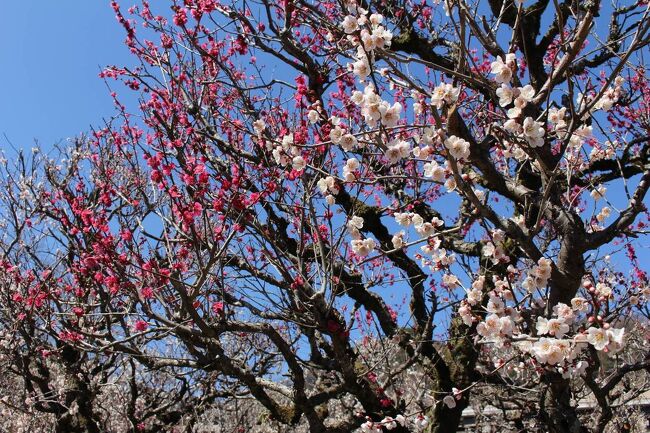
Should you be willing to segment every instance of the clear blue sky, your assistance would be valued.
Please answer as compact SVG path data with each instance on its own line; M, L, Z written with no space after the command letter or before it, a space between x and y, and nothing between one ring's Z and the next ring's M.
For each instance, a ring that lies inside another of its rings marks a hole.
M35 138L46 148L57 142L89 130L90 125L100 125L103 118L111 116L114 112L112 101L105 83L98 76L101 67L112 64L127 65L134 62L123 42L125 33L116 20L108 0L21 0L17 1L3 1L0 17L0 139L0 149L8 149L7 137L17 148L32 148Z

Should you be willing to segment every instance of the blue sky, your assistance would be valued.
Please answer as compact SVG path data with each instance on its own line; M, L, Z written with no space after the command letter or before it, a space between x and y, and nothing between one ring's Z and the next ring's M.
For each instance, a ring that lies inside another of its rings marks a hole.
M56 1L22 0L2 2L2 13L0 17L0 56L2 66L0 70L0 149L9 149L9 140L16 148L32 148L36 139L46 148L57 142L89 130L91 125L100 125L102 120L114 113L113 104L106 84L98 77L101 67L111 64L123 65L132 63L132 58L123 43L124 31L116 21L108 0L62 0Z

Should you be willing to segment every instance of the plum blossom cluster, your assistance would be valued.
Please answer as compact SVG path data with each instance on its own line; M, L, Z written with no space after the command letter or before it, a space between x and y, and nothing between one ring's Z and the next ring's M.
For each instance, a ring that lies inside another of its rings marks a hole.
M394 417L387 416L379 422L375 422L370 419L362 424L359 430L364 433L380 433L386 430L395 430L398 426L405 427L412 426L417 431L422 431L429 425L428 416L420 414L408 418L401 414L400 414Z
M540 147L544 145L547 133L545 124L541 118L535 119L529 116L525 117L525 107L534 100L536 96L534 88L529 84L519 87L513 87L510 83L516 70L516 58L514 54L508 54L505 59L498 57L491 65L491 70L495 77L495 82L502 84L496 90L496 94L499 99L499 105L507 109L506 113L508 120L502 125L505 130L526 142L530 147ZM567 107L550 107L544 115L549 124L549 129L559 140L567 140L568 147L564 157L569 162L585 165L587 161L579 156L584 143L592 137L592 127L586 124L578 125L571 132L566 121L567 115ZM623 86L625 79L617 76L613 84L598 94L577 94L575 107L578 112L587 112L581 120L586 120L598 110L608 111L618 102L625 92ZM604 152L597 148L592 149L589 160L594 160L598 158L613 157L614 153L614 146L607 144ZM505 156L513 156L519 160L526 159L525 152L517 146L513 146L512 153L508 152Z
M510 84L504 83L495 91L499 99L499 104L502 108L513 104L513 107L507 110L507 115L509 119L514 119L520 117L523 109L527 106L528 103L532 101L535 95L535 89L530 85L526 85L522 87L511 87Z
M585 118L599 110L608 111L624 96L625 91L623 87L625 80L622 76L617 76L614 80L613 84L603 90L601 95L592 94L592 95L579 93L577 96L577 108L579 112L586 112Z
M450 105L454 103L458 100L460 93L460 87L455 87L449 83L442 83L435 87L431 95L431 104L440 110L445 104Z
M343 125L338 117L334 116L329 120L333 127L330 132L329 136L332 143L340 145L342 149L349 152L354 149L358 145L358 141L356 137L351 133L347 131Z
M516 59L516 55L512 53L507 53L504 60L502 56L497 57L495 61L491 63L491 73L495 75L495 81L498 83L510 83L516 70L517 66Z
M472 284L459 308L459 315L468 326L478 320L477 333L485 342L499 346L510 345L517 348L521 353L528 354L537 364L556 369L564 374L575 374L583 371L585 364L579 362L584 349L589 345L597 350L610 355L619 352L624 346L625 329L605 322L599 317L595 320L588 314L590 302L580 296L574 297L569 305L560 302L553 307L550 316L544 314L544 302L540 300L534 301L532 311L539 311L535 321L534 330L530 330L520 311L522 307L516 301L508 280L493 276L491 292L484 293L485 283L485 276L479 276ZM525 284L539 288L547 284L551 273L549 262L541 258L537 265L525 279ZM602 298L611 295L611 288L605 284L599 283L589 289L593 294ZM475 314L483 309L482 314Z
M416 255L421 259L422 264L436 271L443 268L447 268L455 262L456 258L455 254L449 254L444 247L443 249L441 239L435 235L444 225L444 221L439 218L434 216L430 221L425 221L421 215L411 212L395 212L394 216L396 223L400 226L408 228L412 226L417 234L419 239L426 239L426 244L420 247L421 254ZM406 233L403 229L392 237L393 247L397 249L402 248L406 245ZM450 274L443 274L444 283L451 288L456 287L459 283L457 277Z
M360 239L361 235L359 230L363 228L364 222L364 218L357 216L352 216L348 221L346 225L348 231L352 239Z
M335 202L335 196L339 194L340 188L337 179L332 176L327 176L327 177L319 179L317 183L317 186L321 194L325 195L326 200L329 205L333 205Z
M458 160L467 160L470 155L470 144L465 140L459 137L452 135L445 140L444 144L448 151L451 156Z
M486 242L482 248L482 254L485 256L490 258L494 264L502 263L506 263L510 261L510 259L505 252L503 247L503 243L505 239L505 231L498 229L492 231L490 236L490 240Z
M434 271L447 268L456 262L456 255L453 253L450 254L447 249L442 247L442 240L438 237L432 237L428 239L427 244L421 247L422 254L415 257L420 257L422 265L427 267ZM443 279L449 288L455 288L458 284L458 278L449 274L443 274Z
M434 216L430 222L425 221L421 215L411 212L396 212L394 215L395 221L401 226L408 227L412 225L417 233L422 237L428 237L433 235L438 227L440 227L445 223L440 219Z
M393 34L382 25L384 18L381 14L375 13L368 15L368 11L355 5L350 5L350 12L355 15L347 15L341 24L344 31L347 35L358 35L366 51L370 52L377 48L381 48L390 46ZM359 41L353 36L348 37L353 42Z
M530 147L540 147L544 145L546 131L543 123L529 116L524 118L521 122L526 106L533 101L535 94L534 88L529 84L522 87L511 87L510 83L516 70L516 56L512 53L508 53L505 59L498 57L491 65L491 71L495 76L495 82L502 84L496 91L497 96L501 107L513 106L507 110L508 120L503 124L503 128L507 131L524 140Z
M430 178L436 182L443 182L448 172L448 169L446 161L444 166L442 166L435 161L431 161L423 164L423 173L426 178Z
M343 168L343 177L346 182L352 182L356 181L358 177L357 174L361 166L359 160L356 158L349 158Z
M306 167L306 163L301 154L300 148L294 145L294 138L292 133L287 135L283 136L281 143L274 147L270 142L267 142L267 147L272 148L272 152L275 162L280 166L285 167L291 164L295 170L301 170Z
M540 337L531 345L520 345L521 348L526 350L541 364L561 367L563 372L571 372L575 373L575 369L582 370L586 364L577 361L588 344L592 346L597 350L610 355L617 353L624 347L625 328L614 328L607 324L602 327L590 326L586 332L578 332L571 338L563 338L570 328L566 318L559 317L550 319L538 318L537 327L538 335L549 335L553 337ZM564 304L558 304L566 308L572 309Z
M538 261L531 271L527 276L522 285L522 287L532 293L534 290L541 289L547 286L549 278L551 277L552 269L552 260L542 257Z
M365 122L371 127L375 127L381 121L382 125L389 128L394 127L400 119L401 113L403 109L402 105L398 102L391 104L380 97L377 93L373 84L367 84L362 93L359 89L353 92L351 98L352 102L361 108L361 112L364 117Z
M363 81L370 75L371 69L371 64L374 50L389 47L393 37L392 33L382 25L384 18L381 14L374 13L368 16L368 11L362 8L355 6L351 6L351 15L347 15L343 20L341 25L348 39L353 45L357 47L356 61L349 65L350 70Z
M376 241L370 237L365 239L353 239L351 242L351 247L353 252L357 255L361 257L365 257L376 248Z

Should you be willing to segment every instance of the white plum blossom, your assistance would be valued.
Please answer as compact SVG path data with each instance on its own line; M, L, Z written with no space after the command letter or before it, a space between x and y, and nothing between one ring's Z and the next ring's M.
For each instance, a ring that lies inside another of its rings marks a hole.
M367 59L363 58L358 60L352 64L352 70L355 75L359 77L360 81L363 81L370 75L371 69Z
M435 232L435 227L432 223L427 222L426 222L416 225L415 224L415 229L418 234L422 237L427 237L432 236Z
M389 430L393 430L393 429L397 428L397 421L393 418L389 416L386 416L381 422L386 429Z
M317 185L319 189L323 194L327 192L328 188L327 182L326 178L321 178L317 183Z
M602 328L590 327L587 331L587 341L597 350L601 351L605 349L609 343L609 336L606 330Z
M357 105L361 105L363 103L364 99L364 93L360 92L362 91L355 90L352 95L350 99L351 99L351 101Z
M458 99L460 92L460 88L455 87L451 84L447 83L442 83L435 87L433 92L431 96L431 103L439 109L442 108L445 103L449 105L455 103Z
M527 102L531 102L535 96L535 90L533 86L529 84L519 88L519 95L518 97Z
M342 23L342 26L346 34L351 34L358 30L359 26L358 25L358 21L356 17L349 15L347 15L344 19Z
M359 229L363 228L364 223L364 219L362 217L358 216L352 216L348 222L348 224L347 222L348 228L353 227Z
M486 306L486 310L487 312L500 315L503 314L505 307L503 300L496 296L490 296L490 298Z
M319 115L318 111L314 110L310 110L308 113L308 119L311 124L316 124L320 116Z
M494 337L499 337L503 324L500 317L496 314L490 314L485 317L485 319L477 325L477 333L482 336L487 338Z
M395 140L388 145L388 146L385 154L392 164L396 163L403 159L408 157L410 153L410 144L406 141L399 140Z
M473 288L467 292L467 301L472 305L476 305L480 303L483 297L483 293L481 289L477 288Z
M427 427L428 425L428 417L425 415L418 415L414 421L414 426L418 429L423 429Z
M553 312L559 319L565 323L569 324L573 322L575 317L574 313L572 308L566 304L562 303L559 303L553 307Z
M610 328L607 330L607 334L609 341L609 343L607 347L608 353L613 354L618 352L623 349L624 343L624 336L625 332L624 328Z
M597 221L601 223L605 221L611 214L611 208L605 206L596 216Z
M552 338L543 337L533 344L531 348L531 352L538 362L553 365L559 364L564 360L571 356L571 347L568 341Z
M330 130L330 132L329 136L332 143L336 144L340 143L340 141L345 132L340 126L336 125L335 127Z
M258 135L262 133L265 129L266 128L266 124L263 119L259 119L253 122L253 127L255 131Z
M428 178L432 178L436 182L443 182L445 178L445 169L436 162L432 160L431 162L425 163L423 167L424 169L424 176Z
M453 254L448 255L446 250L442 248L439 249L436 249L433 253L432 260L435 265L437 265L432 268L437 269L441 267L447 267L453 264L457 257ZM438 238L433 238L436 239Z
M408 226L412 224L414 219L417 215L414 213L408 213L410 212L401 213L396 212L394 215L396 221L399 225L404 226ZM421 218L420 216L420 220L422 220Z
M607 189L607 188L602 185L601 185L596 188L597 189L592 190L590 194L594 201L597 201L604 197L606 193Z
M376 25L371 31L367 29L363 29L360 33L361 40L364 48L368 52L390 46L393 36L391 32L380 25Z
M497 96L499 99L499 106L504 107L508 105L513 101L514 97L514 92L511 86L506 83L502 83L500 87L496 91Z
M349 133L342 135L339 140L339 143L343 150L348 151L348 152L352 150L356 147L358 143L357 138L353 135Z
M306 166L306 162L302 156L298 155L299 156L295 156L292 160L292 165L294 169L299 171L305 168Z
M597 283L595 289L596 293L600 296L606 298L611 296L612 294L612 289L609 285L602 283Z
M507 131L511 133L516 134L520 133L522 129L521 125L514 119L510 118L510 119L506 121L503 125L503 128Z
M389 102L382 100L380 96L375 93L374 86L370 84L365 87L363 92L357 91L353 92L351 100L357 105L361 106L361 112L369 126L374 127L381 120L383 125L387 127L394 127L399 122L401 113L403 109L401 103L396 102L391 105Z
M276 163L277 164L283 167L287 166L292 160L292 158L286 153L285 149L281 146L276 146L272 152L274 159Z
M569 330L569 326L561 320L557 319L550 319L547 322L548 335L549 334L557 338L562 338Z
M435 217L429 222L425 222L423 218L419 215L415 214L412 218L412 222L416 231L420 236L424 237L428 237L434 234L437 229L435 228L445 223L443 221Z
M351 246L354 253L361 257L366 256L372 251L376 248L376 242L371 238L367 238L362 240L360 239L355 239L351 241Z
M579 361L579 363L578 361L573 369L572 368L573 377L578 377L584 375L584 374L586 370L589 365L589 363L585 361Z
M404 242L405 235L406 235L404 231L401 231L394 235L393 235L391 240L392 244L395 249L399 249L403 247L405 244L405 240Z
M588 303L585 298L579 297L574 297L571 301L571 306L573 310L580 312L584 312L588 311Z
M457 183L455 178L453 177L449 177L445 182L444 184L446 189L448 192L452 192L456 190L457 186Z
M468 159L470 155L470 144L465 140L459 137L453 135L446 139L444 143L450 154L456 159Z
M340 191L340 189L336 182L335 178L331 176L327 176L326 178L322 178L316 183L319 189L322 194L326 194L328 191L335 195L337 195Z
M495 81L498 83L509 83L511 80L513 75L513 71L516 65L516 56L512 53L507 53L505 60L501 57L497 57L495 61L491 63L491 73L495 75Z
M360 239L361 237L359 230L363 228L364 220L362 217L357 216L353 216L349 220L346 225L348 230L350 234L353 239Z
M425 127L423 130L422 140L425 144L430 145L438 143L442 143L445 137L445 131L441 129L436 129L429 127Z
M531 292L536 289L540 289L545 287L551 275L552 269L551 264L551 260L543 257L538 260L538 263L531 273L529 273L522 286Z
M619 76L615 78L615 82L613 87L610 86L602 95L600 99L596 103L594 107L596 109L601 109L605 111L609 111L620 98L623 94L623 90L622 86L625 80L624 78Z
M460 286L460 282L458 278L454 275L450 274L444 274L442 280L443 285L451 290Z
M509 257L505 253L503 249L500 245L495 245L492 241L489 241L482 247L481 251L484 256L491 258L493 263L497 264L501 262L509 262ZM493 235L493 240L497 242L502 242L502 240L497 240Z
M566 115L566 107L556 108L557 107L553 107L549 109L548 116L548 121L552 123L553 124L557 125L561 123L564 123L564 119Z
M524 120L523 127L523 134L529 144L533 147L540 147L544 144L544 140L545 130L541 122L536 121L530 117L528 117Z
M400 118L400 114L402 110L402 106L399 102L395 102L391 107L386 109L382 114L382 123L387 127L392 127L396 125Z
M357 177L355 173L360 167L360 161L356 158L351 158L346 161L345 167L344 165L343 170L343 177L346 182L353 182L357 180Z
M583 125L575 130L571 136L569 141L569 145L573 148L580 148L584 144L585 140L593 135L593 129L591 126Z
M461 318L461 319L465 325L470 326L473 322L474 320L471 309L467 304L463 302L459 308L458 313Z
M528 103L535 97L535 89L531 85L527 85L523 87L511 89L508 95L508 91L502 90L501 93L504 98L514 99L514 106L507 111L507 114L510 119L514 119L519 117ZM502 84L502 89L506 85ZM499 90L497 90L497 94L499 94Z
M381 433L382 429L381 424L376 424L370 420L368 420L360 426L362 432L365 433Z

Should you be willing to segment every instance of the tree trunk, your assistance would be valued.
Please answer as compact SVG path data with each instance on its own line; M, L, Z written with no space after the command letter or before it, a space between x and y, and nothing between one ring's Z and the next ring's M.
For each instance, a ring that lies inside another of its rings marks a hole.
M543 396L541 415L549 433L583 433L589 431L582 426L577 414L576 408L571 405L571 388L568 379L563 378L559 373L553 372L547 372L544 377L544 382L549 385Z
M433 421L427 433L457 433L462 417L462 411L467 407L468 403L466 398L464 398L460 401L458 401L456 407L450 409L445 404L439 404L437 408L433 412Z
M100 433L99 427L94 419L93 406L93 393L88 384L87 379L78 367L81 356L78 351L68 346L64 346L62 350L62 358L65 370L64 386L65 392L65 404L66 412L58 417L55 432L58 433Z

